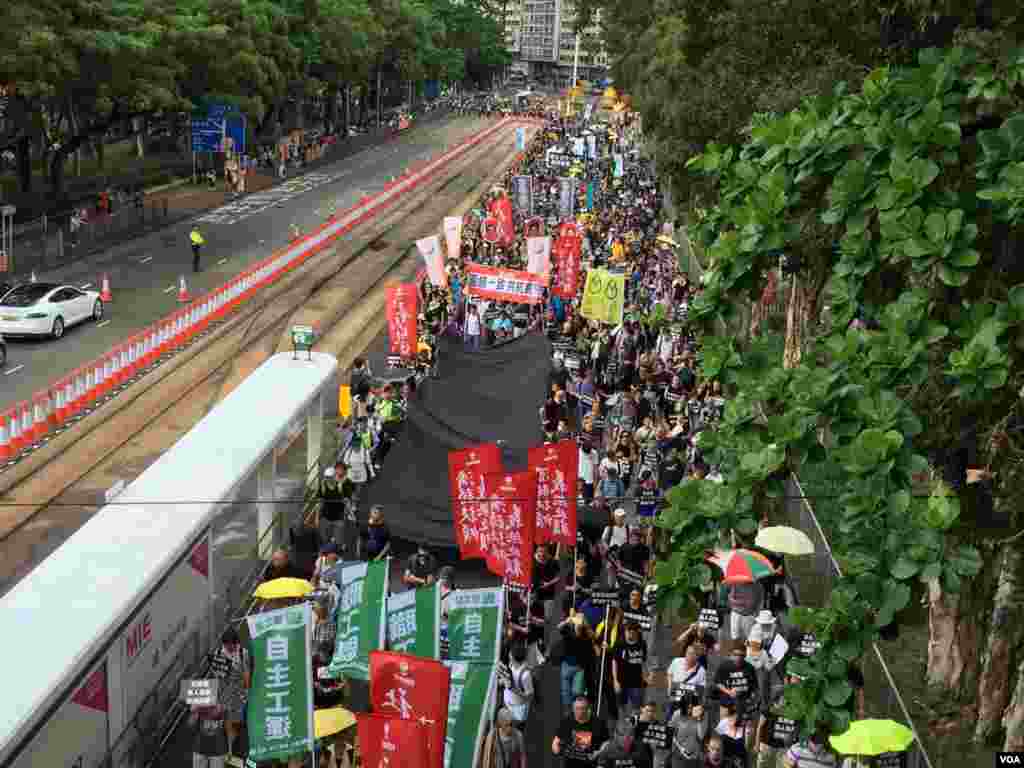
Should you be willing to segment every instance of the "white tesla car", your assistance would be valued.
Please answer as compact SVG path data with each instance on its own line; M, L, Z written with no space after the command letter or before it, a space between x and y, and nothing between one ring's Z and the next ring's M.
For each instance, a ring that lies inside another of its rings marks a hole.
M0 298L0 334L7 337L38 336L62 337L67 327L90 319L99 320L103 316L104 306L98 292L78 289L72 286L49 283L26 283L13 288Z

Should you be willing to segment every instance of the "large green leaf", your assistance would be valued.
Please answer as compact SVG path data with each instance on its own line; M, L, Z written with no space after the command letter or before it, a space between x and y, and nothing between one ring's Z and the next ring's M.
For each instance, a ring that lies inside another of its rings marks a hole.
M980 572L983 565L983 561L982 556L978 549L969 545L960 545L950 553L947 559L948 563L958 575L965 577L974 577Z
M853 689L850 683L845 680L831 680L825 689L824 694L824 699L827 704L832 707L841 707L849 700L853 693Z
M890 572L894 578L901 580L906 580L917 574L920 569L920 565L916 562L908 558L901 557L894 562L890 568Z

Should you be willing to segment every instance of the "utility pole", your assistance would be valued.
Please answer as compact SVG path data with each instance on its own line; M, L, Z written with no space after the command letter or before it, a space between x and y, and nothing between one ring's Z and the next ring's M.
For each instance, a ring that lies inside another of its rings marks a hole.
M578 81L578 72L580 48L580 35L578 31L575 36L575 44L573 64L572 80L571 87L575 88Z

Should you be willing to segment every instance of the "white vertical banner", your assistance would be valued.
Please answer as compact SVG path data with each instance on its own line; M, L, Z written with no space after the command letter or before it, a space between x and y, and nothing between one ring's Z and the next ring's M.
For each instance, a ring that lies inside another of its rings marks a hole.
M550 257L552 245L552 236L528 237L526 242L528 261L527 271L533 274L541 275L550 274Z
M443 229L447 250L448 259L459 259L461 251L461 238L463 223L462 217L458 216L443 218Z
M447 277L445 273L443 256L441 250L440 239L436 234L416 241L417 248L423 257L430 281L434 286L443 287L447 285Z

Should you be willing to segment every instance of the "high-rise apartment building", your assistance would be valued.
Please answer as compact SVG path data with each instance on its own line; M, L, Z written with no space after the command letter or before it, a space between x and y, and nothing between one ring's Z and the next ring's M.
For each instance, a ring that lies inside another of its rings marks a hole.
M525 63L530 77L551 85L561 87L570 86L576 52L575 11L573 0L515 0L517 6L514 13L506 12L506 40L515 37L515 25L518 24L518 49L509 48L520 62L520 70ZM598 16L580 37L578 79L596 81L606 76L608 61L607 53L603 48ZM510 11L513 0L506 6Z

